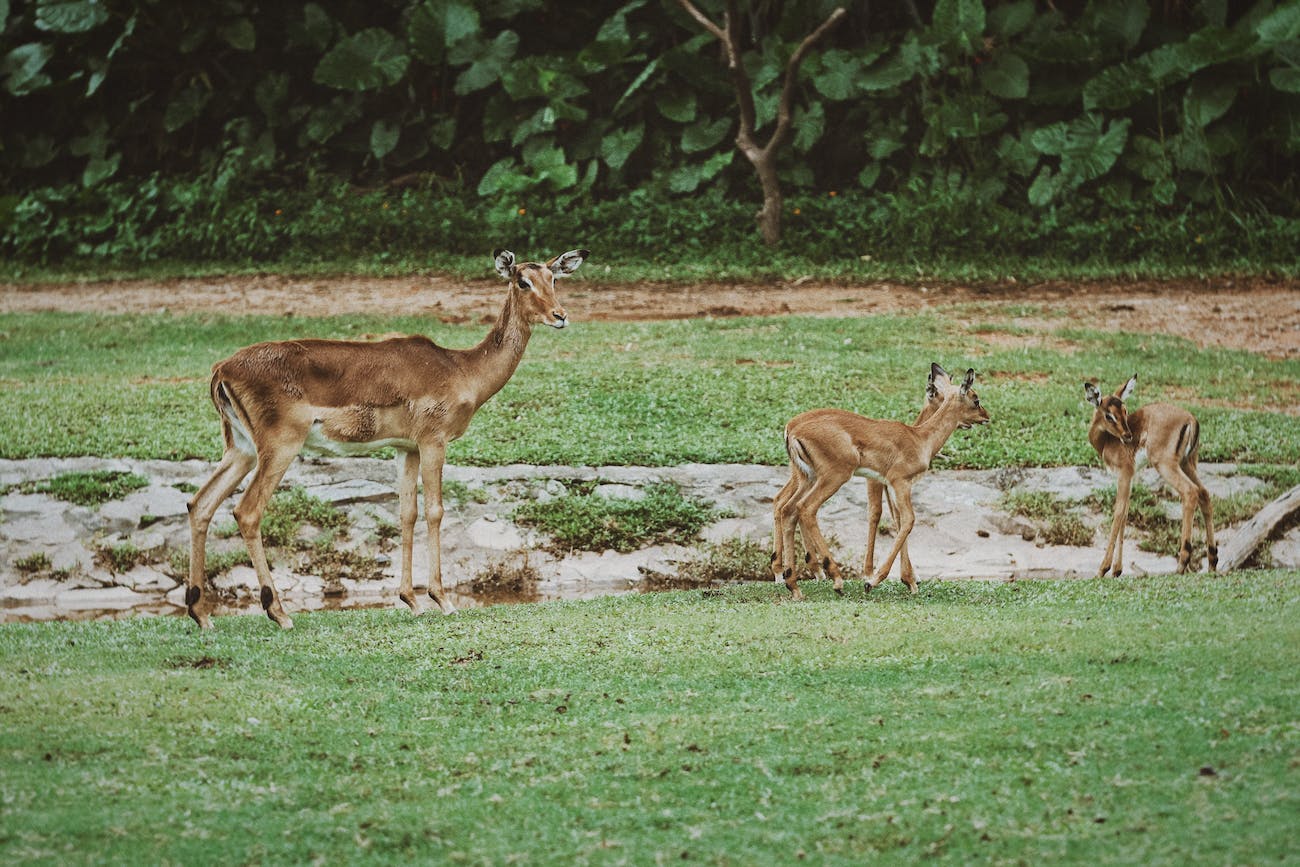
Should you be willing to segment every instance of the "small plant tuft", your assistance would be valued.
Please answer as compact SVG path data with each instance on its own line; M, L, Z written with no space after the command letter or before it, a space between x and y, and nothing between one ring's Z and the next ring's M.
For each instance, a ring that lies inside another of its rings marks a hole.
M15 561L14 565L17 571L26 575L31 575L50 570L52 564L47 555L43 552L37 552L19 559Z
M21 493L45 493L64 501L83 506L97 506L108 501L122 498L134 491L149 485L148 479L130 472L97 470L64 473L45 480L30 482L15 486Z
M563 550L582 550L599 551L610 549L626 553L652 544L689 541L717 515L711 504L684 497L674 484L656 483L646 487L644 500L609 498L596 495L570 495L543 503L525 503L514 512L514 520L523 525L541 529L552 537L554 547Z
M691 557L679 563L675 574L649 572L640 587L642 592L694 589L748 581L769 580L770 551L766 547L748 539L736 537L717 543L706 543L695 551Z
M1013 492L1005 494L1001 501L1001 508L1006 511L1032 520L1040 525L1040 537L1046 544L1086 547L1093 543L1094 533L1070 507L1069 503L1048 492Z

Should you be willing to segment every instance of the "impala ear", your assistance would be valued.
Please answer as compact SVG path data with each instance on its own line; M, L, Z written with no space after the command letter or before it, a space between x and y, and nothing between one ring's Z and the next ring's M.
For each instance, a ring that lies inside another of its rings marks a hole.
M1137 379L1137 374L1135 373L1126 383L1121 389L1116 392L1121 401L1126 401L1132 393L1135 387Z
M1101 399L1101 394L1094 384L1090 382L1084 382L1085 395L1088 402L1096 407L1100 407Z
M929 376L929 382L934 383L939 378L946 380L951 381L951 377L941 365L937 363L932 363Z
M502 249L497 249L493 253L495 268L498 273L504 278L508 280L512 278L515 255L510 251Z
M975 372L973 368L967 370L965 377L961 386L960 390L963 395L967 393L973 385L975 378Z
M547 263L547 267L552 271L555 277L565 276L574 272L585 260L589 254L589 249L579 249L566 252L556 257Z

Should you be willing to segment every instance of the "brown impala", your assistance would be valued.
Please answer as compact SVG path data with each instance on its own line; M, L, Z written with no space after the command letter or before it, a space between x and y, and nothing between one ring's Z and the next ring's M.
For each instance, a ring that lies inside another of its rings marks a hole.
M447 444L463 435L475 412L507 383L520 361L536 322L563 329L569 321L555 294L554 279L574 272L588 256L588 250L572 250L543 263L516 263L513 252L499 250L494 253L496 271L510 283L499 318L484 340L471 349L450 350L418 335L373 342L310 339L263 343L247 347L214 366L209 393L221 419L225 450L217 470L190 501L191 553L186 603L189 615L204 629L211 628L212 599L205 586L205 550L208 527L217 508L252 470L253 476L233 513L261 585L261 605L269 617L283 628L292 628L274 587L259 528L268 501L293 459L303 450L336 455L363 454L381 446L397 448L400 469L399 492L402 545L400 597L416 614L420 611L411 580L417 480L423 481L430 568L428 594L445 615L456 611L442 588L440 554L440 525L443 514L442 475Z
M1125 402L1134 390L1137 378L1135 374L1112 395L1103 396L1092 382L1084 382L1086 399L1095 407L1088 435L1089 440L1107 468L1118 475L1113 521L1099 575L1104 576L1113 567L1113 575L1117 577L1122 573L1123 536L1129 505L1132 479L1144 456L1179 494L1182 502L1181 543L1178 556L1178 573L1187 572L1191 558L1191 533L1198 504L1204 518L1209 571L1217 569L1218 551L1214 538L1210 495L1200 481L1197 472L1200 431L1199 423L1187 410L1165 403L1149 404L1128 414Z

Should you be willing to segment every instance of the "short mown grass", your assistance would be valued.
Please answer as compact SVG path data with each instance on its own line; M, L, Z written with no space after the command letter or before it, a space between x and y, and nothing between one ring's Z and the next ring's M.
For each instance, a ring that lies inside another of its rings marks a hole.
M466 435L448 450L452 464L674 465L687 462L784 464L781 428L795 413L830 404L875 417L911 419L921 404L930 362L977 370L979 392L993 419L989 427L956 433L945 446L939 466L992 467L1096 464L1085 436L1092 409L1082 397L1084 379L1119 383L1138 369L1142 378L1133 406L1173 397L1192 408L1202 422L1202 460L1286 464L1300 463L1300 443L1293 414L1300 360L1274 360L1246 352L1201 347L1173 337L1073 329L1051 332L1056 340L1033 348L987 345L956 311L910 316L736 318L634 323L582 322L580 299L569 301L575 327L535 334L516 376L479 412ZM322 318L25 313L0 315L5 351L0 358L0 458L81 455L215 459L221 450L218 422L206 391L211 365L249 342L307 336L354 338L366 333L421 332L450 347L471 347L486 333L486 326L454 326L419 318L338 317ZM1196 383L1196 400L1181 399L1188 382Z
M392 610L300 614L293 632L279 632L261 616L218 618L214 634L200 634L184 618L144 618L112 623L13 624L0 627L0 859L6 863L613 863L975 863L1285 863L1294 859L1299 801L1295 721L1300 702L1300 571L1061 582L923 583L916 598L892 581L865 599L856 585L840 600L824 581L804 583L805 604L770 584L465 611L451 618Z

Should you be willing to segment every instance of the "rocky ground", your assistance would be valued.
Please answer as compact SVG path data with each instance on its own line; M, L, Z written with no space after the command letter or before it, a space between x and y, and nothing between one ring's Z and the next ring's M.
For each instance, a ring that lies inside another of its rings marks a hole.
M489 468L447 467L446 479L470 495L448 505L443 534L444 579L459 607L503 601L579 598L639 590L648 573L669 574L701 544L742 538L770 548L771 501L786 479L785 467L689 465L669 468L613 467L546 467L515 465ZM188 540L185 487L203 483L213 466L204 462L128 461L83 458L0 462L0 534L0 620L117 616L130 613L181 613ZM1076 501L1115 482L1100 468L1068 468L930 472L914 491L918 521L909 545L920 580L957 579L1078 578L1094 574L1101 557L1101 531L1090 547L1047 546L1033 522L1006 514L997 505L1005 491L1046 491ZM296 461L285 481L343 509L350 517L350 532L333 539L332 548L350 553L349 566L340 572L290 555L275 556L275 580L291 611L326 607L397 606L396 543L379 529L396 524L395 466L389 461L362 459ZM634 499L651 483L668 481L726 514L693 539L622 554L614 551L550 553L545 536L510 520L520 502L565 496L576 481L599 482L598 495ZM45 494L19 492L13 487L64 473L94 469L126 470L148 478L149 486L97 507L74 506ZM853 482L823 508L822 524L846 565L860 565L865 539L865 485ZM237 565L214 580L229 610L255 610L257 583L251 568ZM1215 497L1248 491L1263 484L1229 464L1202 465L1202 477ZM1173 571L1174 559L1140 550L1133 540L1125 549L1126 575ZM475 579L526 565L533 581L521 586L470 591ZM1272 544L1271 556L1278 565L1300 565L1300 528ZM426 583L423 522L416 526L416 585ZM113 567L103 550L138 551L136 565ZM239 550L240 538L212 535L215 550ZM233 527L232 500L226 503L212 527ZM20 569L42 553L44 570ZM1159 481L1150 469L1138 481L1155 488ZM1089 526L1100 527L1105 518L1088 514ZM747 578L769 581L764 569ZM774 600L787 591L773 586ZM1226 527L1220 545L1232 535Z

